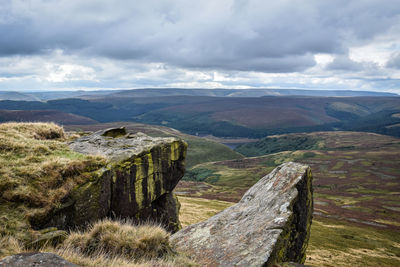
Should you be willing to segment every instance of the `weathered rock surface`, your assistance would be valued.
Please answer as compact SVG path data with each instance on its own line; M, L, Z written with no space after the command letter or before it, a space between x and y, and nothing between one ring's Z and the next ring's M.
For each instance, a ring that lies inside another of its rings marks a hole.
M42 266L49 267L80 267L74 264L67 261L55 254L51 253L41 253L35 252L33 253L23 253L10 256L6 257L0 261L0 267L12 267L10 266L17 267L44 267Z
M279 166L248 190L239 203L230 207L206 221L192 225L174 234L171 239L178 249L194 256L196 260L203 266L273 266L278 263L287 262L293 262L304 263L306 250L309 237L313 210L312 187L312 177L310 167L291 162Z
M100 131L78 139L69 145L72 150L85 154L102 155L110 161L104 168L91 172L89 181L73 190L69 197L64 200L61 206L43 220L36 222L31 222L38 230L47 227L56 227L60 229L65 229L82 226L105 217L120 218L128 218L134 221L156 221L161 223L170 231L175 232L181 228L178 218L179 210L179 204L172 191L184 173L184 163L187 145L184 141L174 138L153 138L141 133L134 134L126 133L124 128L119 128Z

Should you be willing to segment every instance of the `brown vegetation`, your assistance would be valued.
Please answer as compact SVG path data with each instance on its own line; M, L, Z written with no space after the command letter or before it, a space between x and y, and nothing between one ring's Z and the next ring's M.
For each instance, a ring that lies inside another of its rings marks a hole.
M64 242L55 247L48 244L39 249L43 252L51 252L56 254L77 265L91 267L133 267L156 266L160 267L181 266L189 267L198 265L187 257L176 252L169 242L169 233L157 225L134 225L127 221L123 222L119 221L103 220L90 226L87 231L81 232L71 232ZM0 240L0 258L5 256L23 252L28 252L20 241L11 236L3 236Z
M11 210L7 212L1 212L0 221L0 235L6 235L12 232L30 228L28 221L45 215L60 203L76 185L83 183L90 178L89 172L99 168L105 164L105 160L97 156L88 156L73 152L68 149L66 135L61 127L55 124L50 123L2 123L0 127L0 210Z

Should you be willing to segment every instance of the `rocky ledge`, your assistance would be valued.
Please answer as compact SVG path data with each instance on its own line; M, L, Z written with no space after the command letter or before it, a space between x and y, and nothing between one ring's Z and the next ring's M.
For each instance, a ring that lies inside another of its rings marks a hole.
M309 239L313 208L312 187L312 177L310 167L300 164L291 162L279 166L248 190L240 202L203 222L189 226L173 235L171 239L178 249L194 256L197 262L204 266L272 266L279 265L284 262L290 262L305 263L305 253Z
M66 229L83 226L106 217L122 219L127 218L137 222L150 221L158 222L171 232L175 232L180 229L179 216L179 203L172 191L178 182L183 176L187 144L183 141L175 138L153 138L141 133L127 133L124 128L117 128L97 132L80 138L69 144L70 149L80 153L105 156L109 163L102 169L93 171L90 178L87 182L72 190L71 194L65 199L60 207L43 219L32 223L37 229L49 227L56 227L60 229Z

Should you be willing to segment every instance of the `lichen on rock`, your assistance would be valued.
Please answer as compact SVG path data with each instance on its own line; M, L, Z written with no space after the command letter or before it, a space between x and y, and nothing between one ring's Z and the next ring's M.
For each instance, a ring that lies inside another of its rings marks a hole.
M171 236L171 240L181 251L194 256L197 262L204 266L273 266L278 263L287 262L293 262L304 263L306 250L309 237L313 210L312 187L312 175L309 167L298 163L289 162L278 167L247 191L240 202L230 207L218 214L203 222L189 226Z

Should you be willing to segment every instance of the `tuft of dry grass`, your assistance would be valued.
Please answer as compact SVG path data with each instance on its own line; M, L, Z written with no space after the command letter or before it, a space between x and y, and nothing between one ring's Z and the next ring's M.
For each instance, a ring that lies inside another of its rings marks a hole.
M4 256L6 256L14 254L22 253L24 250L23 244L14 237L12 236L2 236L4 237L0 237L0 259Z
M39 250L42 252L52 252L71 262L80 266L93 267L191 267L196 267L200 266L186 256L175 251L169 242L169 234L162 228L156 225L134 225L128 221L120 221L102 220L89 227L87 231L83 232L73 232L69 233L66 240L56 248L49 244ZM0 258L11 255L24 252L29 252L29 250L25 249L22 243L12 236L4 236L0 238Z
M36 217L42 217L56 207L62 199L66 197L74 187L87 181L90 177L90 171L98 169L106 164L105 159L97 156L88 156L71 151L66 144L66 135L62 127L52 123L1 123L0 128L0 226L0 237L18 231L15 225L20 225L26 228L30 223L20 223ZM18 212L3 212L3 210L18 210Z
M106 219L93 224L87 231L71 233L63 243L63 247L69 249L73 249L80 253L89 256L93 256L104 253L111 257L122 256L128 259L146 259L159 258L168 255L173 254L173 250L169 243L169 233L159 226L151 225L144 225L134 226L128 222L123 223Z
M106 219L93 224L85 232L74 232L70 233L65 241L56 249L47 248L46 251L51 250L62 257L76 264L84 266L95 267L109 266L113 267L120 266L134 267L149 266L199 266L183 255L176 252L169 242L169 233L159 226L155 225L134 225L128 221L114 221Z

